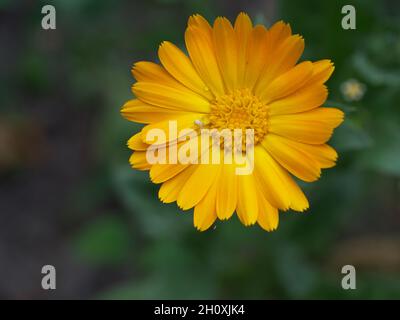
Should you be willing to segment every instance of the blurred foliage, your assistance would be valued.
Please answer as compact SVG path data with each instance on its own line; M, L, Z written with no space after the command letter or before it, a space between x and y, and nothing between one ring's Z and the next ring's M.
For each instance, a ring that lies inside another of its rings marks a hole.
M129 229L120 219L110 216L112 217L100 217L95 221L91 223L86 227L76 236L75 245L77 251L83 260L87 260L92 263L113 264L123 262L129 256L133 249Z
M63 91L68 93L69 108L80 114L87 111L93 120L89 139L93 162L88 173L71 196L69 209L73 218L85 220L70 239L77 258L95 265L112 265L116 273L121 268L131 270L122 280L101 290L94 297L118 299L181 298L400 298L399 270L381 272L368 265L359 268L351 255L343 257L340 263L333 259L340 247L357 237L382 236L400 231L399 202L400 182L400 4L395 1L356 0L352 2L357 11L357 30L341 29L341 8L347 1L253 1L247 9L245 2L197 0L107 1L103 0L65 1L51 1L57 8L57 36L41 36L38 30L30 27L38 20L26 21L26 42L19 57L16 74L9 80L12 86L22 85L31 96ZM207 232L199 233L192 226L192 211L181 212L175 204L166 205L159 202L157 196L158 187L150 183L147 173L132 170L128 164L129 152L125 141L141 128L120 118L119 107L132 97L130 67L135 60L156 60L156 48L162 40L170 40L182 47L185 24L189 15L198 12L210 19L222 14L232 18L241 10L246 11L259 22L269 24L281 19L290 23L295 33L301 33L306 41L305 60L333 59L336 67L334 75L329 82L330 96L326 105L339 107L346 112L346 121L335 133L331 143L340 153L337 167L324 172L321 180L311 185L302 185L311 202L311 209L304 214L282 213L280 227L273 233L265 233L257 227L244 228L235 217L227 222L219 222ZM362 100L349 104L341 94L339 85L350 78L355 78L366 85L367 90ZM341 266L354 263L357 269L357 291L341 290ZM1 99L21 106L22 99L11 89ZM105 211L100 208L111 201L115 210ZM265 12L271 2L276 12ZM14 5L9 1L1 3L0 8Z

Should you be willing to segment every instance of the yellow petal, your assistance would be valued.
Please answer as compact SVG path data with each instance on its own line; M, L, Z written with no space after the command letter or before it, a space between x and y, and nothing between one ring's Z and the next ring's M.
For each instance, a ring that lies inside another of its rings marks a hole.
M306 61L299 64L285 73L278 77L269 84L265 89L259 97L267 104L275 100L280 99L293 93L300 89L303 85L307 83L311 76L313 72L313 65L310 61Z
M184 86L175 79L161 66L155 63L146 61L141 61L136 63L135 63L131 71L135 79L139 82L146 82L162 84L173 88L183 90L188 90Z
M252 30L252 24L251 20L248 15L242 12L237 17L235 23L234 28L236 35L238 57L237 58L237 66L238 88L244 88L244 79L247 62L247 49L248 43Z
M262 145L275 160L279 163L291 173L300 179L309 182L315 181L320 177L321 171L318 163L301 150L292 148L287 139L273 134L268 134L262 142Z
M223 81L219 69L213 46L211 35L200 28L195 26L189 26L185 33L185 41L188 52L194 66L196 70L204 82L213 93L216 96L224 95L225 91Z
M321 84L311 84L304 87L292 94L288 96L281 99L275 101L269 104L269 115L281 115L304 112L318 107L322 105L326 101L328 94L327 88Z
M329 168L334 166L338 156L336 152L333 148L326 144L316 145L308 144L297 142L293 140L287 139L286 142L291 148L299 150L307 154L307 156L311 158L317 162L320 168Z
M318 162L321 168L330 168L334 166L335 166L338 156L336 151L330 146L326 144L320 145L314 145L304 144L303 149Z
M272 206L266 199L263 195L262 192L258 191L258 198L259 208L257 221L260 226L265 230L268 231L272 231L276 229L277 229L279 222L279 214L278 209Z
M258 206L257 191L255 179L253 175L249 174L250 175L238 175L237 178L238 189L237 204L237 213L240 220L245 226L249 226L253 224L257 221L258 213Z
M160 163L154 164L150 170L150 177L153 183L160 183L170 179L184 170L192 164L190 163L184 164L179 161L178 157L174 156L174 159L171 159L170 152L172 151L173 154L178 154L181 147L185 144L194 144L194 149L196 146L198 151L196 160L201 156L205 149L200 143L201 136L196 138L196 139L185 142L172 142L164 146L166 150L165 151L166 156L167 160L165 164ZM173 150L170 149L173 148Z
M159 145L175 141L179 138L186 136L185 129L196 129L195 121L202 118L201 114L190 113L186 115L181 115L172 121L168 120L150 124L144 127L141 132L142 139L144 143L151 144L155 144ZM151 133L157 133L159 129L160 136L153 137ZM164 137L160 134L164 132ZM157 132L152 131L157 129ZM176 128L176 130L173 129Z
M180 116L189 114L185 112L177 110L168 109L150 105L143 102L138 99L132 99L125 103L121 109L121 113L127 120L140 123L150 123L159 122L163 121L176 119Z
M287 191L287 187L285 183L284 171L280 165L274 160L262 146L258 146L254 149L255 155L255 165L254 172L257 182L260 186L266 199L274 206L285 211L289 208L291 201L290 196Z
M313 74L309 81L311 82L309 83L318 83L322 84L326 82L330 77L334 70L334 66L332 62L330 60L326 59L325 60L321 60L313 63Z
M294 67L302 54L304 49L304 42L303 38L298 35L294 35L285 39L276 49L272 49L273 51L271 54L269 59L270 63L267 63L263 70L255 88L256 95L261 95L265 89L275 78Z
M237 64L238 63L237 50L236 35L234 30L230 22L225 18L220 17L215 20L213 30L213 42L218 63L226 88L231 91L237 88Z
M133 168L140 170L148 170L151 168L151 164L149 163L148 162L146 158L146 152L144 151L135 151L131 156L129 160L129 161Z
M253 88L259 80L265 78L267 70L270 70L270 65L276 65L277 59L275 56L277 49L281 47L284 42L291 34L291 27L281 21L276 23L267 31L263 26L257 25L253 30L253 37L250 39L254 42L249 42L248 55L247 62L251 65L253 60L255 75L250 79L249 87Z
M335 108L318 108L313 110L301 113L292 114L288 115L272 116L269 122L269 131L278 135L300 142L312 144L322 144L328 141L332 135L333 129L342 123L345 114L340 110Z
M203 113L208 113L210 109L209 101L188 89L183 90L177 89L160 84L147 82L137 82L132 86L132 90L134 93L140 100L152 105L174 110L187 111Z
M175 45L165 40L160 46L158 52L159 57L161 62L167 71L176 79L185 86L209 100L213 99L213 96L199 76L197 72L194 68L192 63L188 57Z
M237 205L237 193L238 189L237 184L237 176L235 172L235 164L222 164L222 171L220 176L218 189L217 194L216 206L218 218L222 220L225 220L230 218L235 210Z
M176 201L179 194L188 178L189 178L196 168L195 164L190 166L169 180L163 183L159 190L158 196L162 202L166 203L170 203Z
M269 28L268 33L268 35L272 51L275 47L275 49L284 41L289 37L290 37L292 33L290 25L285 23L282 21L277 21L273 26Z
M269 69L269 65L276 63L274 56L276 52L282 45L286 39L290 37L292 33L291 34L291 29L289 24L284 23L283 21L278 21L280 22L275 23L271 28L267 30L266 39L267 47L265 50L264 56L265 64L264 69L259 71L262 73ZM261 76L262 79L263 74Z
M209 190L200 202L195 206L194 211L193 220L194 218L194 225L198 230L203 231L207 230L215 221L217 217L216 210L216 199L218 183L218 179L214 179L214 180Z
M165 146L165 152L167 160L166 163L159 163L153 164L150 170L150 178L153 183L161 183L166 181L172 178L187 168L191 164L182 164L177 161L173 162L170 162L171 158L169 155L171 145ZM173 143L177 151L179 147L179 144ZM175 148L173 151L175 152Z
M155 183L161 183L171 179L189 166L189 164L172 164L166 163L168 164L155 164L151 167L150 172L150 177L152 182Z
M258 184L263 195L272 206L284 210L290 208L297 211L302 211L308 208L309 205L307 199L301 190L291 177L269 154L263 147L260 146L255 148L255 173L257 184Z
M206 19L202 16L200 14L197 14L190 16L188 20L188 26L197 27L201 29L202 31L206 33L211 37L212 29L210 25Z
M216 164L199 164L195 171L185 183L183 188L180 193L177 200L178 206L184 210L190 209L191 208L199 203L201 199L205 196L214 181L219 174L221 166Z
M309 203L307 198L299 186L287 172L286 173L285 171L283 176L287 187L287 191L291 200L290 201L290 208L293 210L297 211L302 212L309 208Z
M261 25L258 25L253 28L248 42L247 53L247 59L246 57L247 64L245 70L245 75L244 84L246 88L252 89L256 83L259 78L262 71L266 63L265 55L268 49L267 31L265 27Z
M140 151L146 151L149 145L142 142L141 132L140 132L136 134L129 139L127 144L130 149Z

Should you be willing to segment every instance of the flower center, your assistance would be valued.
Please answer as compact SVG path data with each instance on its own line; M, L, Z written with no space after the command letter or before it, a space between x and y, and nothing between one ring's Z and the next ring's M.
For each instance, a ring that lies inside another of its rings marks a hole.
M227 129L233 130L238 129L242 129L242 143L245 147L246 129L254 129L254 145L261 141L267 132L268 116L268 107L264 104L248 89L240 89L219 97L214 100L211 104L211 111L208 118L210 127L220 130Z

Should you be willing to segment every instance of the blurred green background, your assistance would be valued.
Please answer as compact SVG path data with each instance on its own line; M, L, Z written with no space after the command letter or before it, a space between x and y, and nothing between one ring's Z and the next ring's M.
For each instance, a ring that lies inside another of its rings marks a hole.
M356 8L357 30L341 29L341 8L349 1L260 1L162 0L140 1L73 0L41 1L0 1L0 219L0 298L12 299L43 298L171 299L178 298L280 298L335 298L344 299L367 298L400 298L400 1L350 1ZM197 232L192 225L192 211L180 212L175 204L163 205L157 199L157 187L151 184L146 173L132 170L128 162L129 154L125 141L141 127L121 118L119 110L123 103L132 97L130 68L133 62L141 60L156 60L156 50L163 39L182 45L187 19L192 13L202 13L209 21L222 14L233 20L240 11L247 11L254 21L268 25L282 19L290 23L294 32L304 35L306 47L303 59L317 60L330 57L337 68L329 83L330 95L326 105L339 107L346 112L346 122L336 131L331 143L341 154L337 167L323 172L322 179L315 183L302 185L310 200L311 209L305 214L282 213L279 230L268 234L257 227L244 228L236 217L203 233ZM55 265L57 272L57 290L45 291L40 288L41 269L44 264ZM52 3L57 11L57 30L41 29L41 7ZM357 290L341 289L342 265L353 264L357 271ZM350 102L341 90L348 79L357 79L367 91L356 100Z

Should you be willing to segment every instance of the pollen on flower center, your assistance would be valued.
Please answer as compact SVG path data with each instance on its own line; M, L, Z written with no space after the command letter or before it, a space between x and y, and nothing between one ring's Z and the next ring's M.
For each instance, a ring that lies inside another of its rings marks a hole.
M228 129L232 130L241 128L243 136L243 141L245 138L245 129L254 129L254 145L261 141L267 132L268 116L268 107L264 104L248 89L240 89L219 97L214 100L211 104L211 111L208 117L210 128L214 128L219 130Z

